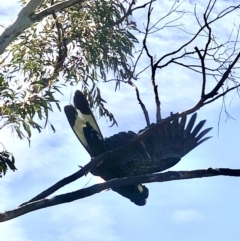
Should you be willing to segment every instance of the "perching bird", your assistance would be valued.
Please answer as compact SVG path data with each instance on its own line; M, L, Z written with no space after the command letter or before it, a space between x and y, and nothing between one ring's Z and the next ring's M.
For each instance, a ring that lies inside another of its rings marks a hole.
M71 105L65 106L64 110L71 127L79 140L88 152L91 157L96 157L101 154L106 153L106 155L102 155L101 159L102 163L90 171L93 175L101 176L105 180L130 176L160 172L173 166L179 162L183 156L200 144L211 137L202 138L213 128L209 128L199 133L206 121L202 120L198 125L193 128L197 115L195 112L192 116L186 126L186 116L181 118L177 117L173 120L152 124L137 134L131 131L125 132L121 132L110 137L104 139L92 112L85 97L81 91L77 90L74 97L74 106ZM141 184L135 185L124 186L114 189L114 191L129 199L137 205L141 206L145 205L149 193L148 188Z

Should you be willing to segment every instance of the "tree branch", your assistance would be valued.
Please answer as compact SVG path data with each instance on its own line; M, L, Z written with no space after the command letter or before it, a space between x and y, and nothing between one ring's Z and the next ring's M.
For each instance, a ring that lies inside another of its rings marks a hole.
M0 54L2 54L8 45L26 29L30 27L33 23L41 21L44 18L50 15L54 12L58 12L66 8L70 7L79 3L84 2L84 0L69 0L65 1L55 4L48 8L38 13L34 13L38 6L40 6L44 0L30 0L25 6L19 13L17 18L14 22L14 23L7 27L0 37ZM150 3L147 3L133 9L132 8L135 3L136 2L132 1L129 6L128 10L120 20L114 23L114 25L117 25L124 21L126 17L130 15L133 11L140 8L143 8Z
M30 27L34 22L40 21L45 17L53 13L53 11L59 11L67 7L69 7L73 5L83 1L84 0L72 0L66 1L56 4L41 12L36 14L34 13L38 6L40 6L44 0L30 0L19 13L17 19L8 27L5 30L1 35L0 38L0 54L2 54L6 47L17 37L26 29Z
M20 205L21 206L25 205L29 203L37 201L46 197L50 195L58 190L64 186L80 178L88 173L93 168L97 166L101 163L101 157L102 157L104 153L97 158L99 159L94 159L94 158L87 164L78 171L69 176L64 178L53 185L30 200Z
M19 13L17 19L9 26L3 32L0 37L0 54L2 54L5 49L13 40L14 39L22 33L26 28L30 27L33 23L29 17L44 0L30 0L23 8Z
M134 87L135 87L137 99L138 100L141 107L143 111L145 118L147 126L148 128L150 125L150 121L149 117L148 112L143 102L141 101L139 93L137 86L132 83L130 84Z
M96 184L90 187L82 189L69 193L58 195L50 199L42 199L38 201L30 203L12 210L0 213L0 223L17 217L36 210L65 203L70 202L90 196L100 192L107 189L111 188L115 189L121 186L136 184L141 183L164 182L168 181L189 179L198 178L218 176L222 175L225 176L229 176L240 177L240 169L232 169L224 168L214 169L210 168L208 169L204 169L189 171L170 171L162 173L144 175L129 177L118 179L114 179L100 184Z
M204 96L205 101L206 100L215 96L216 94L217 96L218 91L222 86L230 74L233 68L236 64L240 58L240 52L239 52L236 57L232 63L233 64L230 64L228 68L225 72L220 80L214 88L209 93Z

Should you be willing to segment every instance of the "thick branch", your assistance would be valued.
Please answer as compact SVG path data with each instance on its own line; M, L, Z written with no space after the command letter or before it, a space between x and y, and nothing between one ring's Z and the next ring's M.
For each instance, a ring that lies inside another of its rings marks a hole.
M30 17L29 17L43 1L44 0L30 0L19 13L17 18L13 23L13 24L6 28L4 32L1 34L0 39L0 54L2 54L6 47L18 36L27 28L31 26L33 23L30 19Z
M25 6L19 13L17 18L16 19L13 24L6 28L4 32L1 34L0 39L0 54L2 54L6 47L17 37L26 29L30 27L34 22L40 21L45 17L49 15L54 11L59 11L65 8L73 5L83 1L84 0L72 0L66 1L56 4L45 10L37 14L34 14L34 13L38 6L42 4L43 0L30 0Z
M101 156L102 156L101 154L97 160L93 159L87 164L78 171L69 176L65 178L64 178L53 185L30 200L20 205L21 206L28 204L26 203L34 202L41 199L45 198L50 195L52 194L64 186L80 178L85 175L93 168L101 163Z
M56 196L50 199L44 199L24 205L13 210L0 213L0 223L17 217L36 210L65 203L70 202L90 196L110 188L116 188L122 186L141 183L164 182L168 181L179 180L208 177L223 175L226 176L231 176L240 177L240 169L232 169L224 168L214 169L210 168L208 169L204 169L189 171L169 171L164 173L160 173L144 175L111 180L104 183L94 185L90 187L78 190L74 192L64 194Z
M19 13L17 18L14 22L14 23L7 27L0 37L0 54L2 54L8 45L26 29L30 27L33 23L38 22L39 22L44 18L50 15L54 12L58 12L64 9L75 5L84 1L85 0L69 0L65 1L55 4L48 8L38 13L34 13L38 6L42 4L43 0L30 0L26 5ZM134 9L132 9L132 8L135 3L133 0L127 11L121 19L115 23L113 23L117 25L124 21L125 18L130 15L132 11L137 9L140 8L144 8L148 3L145 4Z

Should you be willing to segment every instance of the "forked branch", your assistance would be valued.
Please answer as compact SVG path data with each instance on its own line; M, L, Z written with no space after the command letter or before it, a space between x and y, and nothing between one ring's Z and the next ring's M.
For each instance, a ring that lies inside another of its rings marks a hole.
M189 179L198 178L218 176L229 176L240 177L240 169L232 169L224 168L214 169L210 168L208 169L204 169L189 171L170 171L162 173L151 174L138 176L129 177L118 179L114 179L100 184L96 184L90 187L78 190L73 192L55 196L55 197L48 199L43 199L33 202L27 204L19 207L13 210L7 211L3 213L0 213L0 222L7 221L30 212L38 210L44 208L78 200L95 194L107 189L112 188L116 188L122 186L136 184L141 183L164 182L168 181Z

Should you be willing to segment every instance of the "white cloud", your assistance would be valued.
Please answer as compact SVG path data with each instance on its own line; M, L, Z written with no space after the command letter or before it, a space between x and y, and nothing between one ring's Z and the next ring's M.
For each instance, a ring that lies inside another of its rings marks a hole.
M15 241L30 241L32 240L28 239L24 228L19 225L19 222L15 221L10 221L12 222L7 221L9 222L1 223L0 227L0 231L1 241L10 241L8 240Z
M186 223L196 221L201 219L202 217L201 213L193 209L184 209L180 210L176 210L173 214L172 217L174 222L181 223Z
M72 205L65 206L61 212L55 212L51 218L53 223L57 226L56 229L58 229L58 234L55 238L58 240L65 241L70 240L75 241L79 240L88 241L115 241L119 240L114 232L113 228L116 223L109 215L109 210L107 207L95 202L86 202L76 202Z

